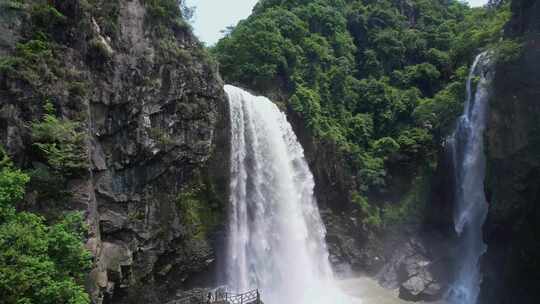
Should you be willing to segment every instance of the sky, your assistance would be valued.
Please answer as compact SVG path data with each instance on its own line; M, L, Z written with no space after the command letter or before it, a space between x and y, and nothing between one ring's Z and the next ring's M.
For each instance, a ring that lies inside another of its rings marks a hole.
M224 35L220 32L228 26L237 24L241 20L247 18L250 14L254 5L256 4L258 0L186 0L188 5L196 7L193 27L197 36L209 46L214 44ZM479 6L487 3L487 0L469 0L470 6Z
M251 13L252 9L257 2L257 0L186 0L188 6L195 6L196 8L193 27L194 27L196 35L209 46L215 44L223 35L220 31L231 25L236 25L239 21L248 17Z

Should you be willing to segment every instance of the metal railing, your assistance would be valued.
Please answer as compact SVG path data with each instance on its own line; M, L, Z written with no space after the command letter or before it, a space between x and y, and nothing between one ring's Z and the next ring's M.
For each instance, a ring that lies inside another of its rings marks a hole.
M201 293L194 295L175 301L169 304L236 304L262 304L260 297L259 289L253 290L240 294L233 294L225 292L216 291L215 293L210 293L206 294Z

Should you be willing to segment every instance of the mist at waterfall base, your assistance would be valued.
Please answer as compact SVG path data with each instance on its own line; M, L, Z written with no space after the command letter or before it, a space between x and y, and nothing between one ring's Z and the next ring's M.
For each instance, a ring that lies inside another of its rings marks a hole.
M228 85L224 88L229 98L231 122L231 171L229 229L227 240L227 285L230 291L240 293L251 289L260 288L263 302L267 304L319 304L361 303L359 300L350 298L341 292L336 284L328 258L328 252L325 242L325 229L314 196L314 180L306 162L302 148L284 114L267 98L254 96L241 89Z
M464 113L458 120L455 131L447 141L448 149L452 156L456 189L455 194L454 223L459 239L456 275L447 295L447 300L454 304L476 304L480 290L481 276L479 265L479 260L488 248L483 241L482 229L488 210L484 189L485 167L484 142L483 135L485 129L490 89L493 72L490 66L489 53L481 53L475 60L471 68L467 83L467 97L464 107ZM473 94L474 80L479 79Z

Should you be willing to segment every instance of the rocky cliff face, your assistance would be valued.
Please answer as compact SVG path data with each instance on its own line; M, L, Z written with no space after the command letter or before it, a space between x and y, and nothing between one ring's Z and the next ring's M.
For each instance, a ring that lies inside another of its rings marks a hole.
M167 7L168 1L127 0L15 1L0 0L0 141L19 165L33 173L29 193L22 207L38 211L52 218L59 212L66 210L84 210L89 226L88 247L95 256L95 268L87 281L94 303L162 303L176 296L178 292L212 280L216 262L214 253L222 237L228 173L228 112L220 78L204 51L180 16L181 12ZM77 171L62 171L62 163L53 166L50 156L37 148L31 125L42 120L46 108L52 106L54 114L61 123L72 123L84 138L77 143L84 152Z
M368 233L360 222L359 208L351 203L350 198L352 189L356 189L354 177L350 175L344 155L339 150L336 144L330 141L318 140L306 126L305 121L293 111L287 111L288 117L304 149L305 155L315 179L315 193L321 214L327 230L327 242L329 247L331 263L339 270L343 266L363 271L376 269L373 264L377 263L375 255L370 250L368 243Z
M506 37L523 41L523 52L517 61L499 64L496 71L495 92L491 102L491 112L488 124L487 141L488 169L486 183L490 206L488 219L484 227L488 250L482 261L484 277L481 299L481 303L537 303L540 293L540 264L538 258L540 254L540 93L540 0L517 0L512 3L513 16L506 28Z

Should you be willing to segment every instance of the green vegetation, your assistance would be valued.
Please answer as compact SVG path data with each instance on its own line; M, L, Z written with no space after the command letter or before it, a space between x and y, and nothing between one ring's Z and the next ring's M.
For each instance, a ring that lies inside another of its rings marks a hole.
M363 217L362 224L364 225L364 229L368 228L381 228L383 223L381 217L381 209L368 203L367 199L356 192L353 192L351 199L351 201L357 205L363 213Z
M190 68L199 63L205 63L210 70L215 73L217 64L202 43L194 41L194 45L189 46L189 50L187 45L178 41L182 39L184 33L193 31L189 23L194 13L194 8L186 5L186 1L182 0L142 0L147 9L145 18L146 30L151 33L151 36L157 40L157 47L159 64L182 64Z
M87 168L88 159L85 146L85 133L78 131L79 127L78 123L70 120L57 118L54 114L54 109L51 103L46 103L45 108L46 113L42 121L34 122L31 126L32 137L34 144L42 154L50 166L55 170L65 175L69 175L76 174Z
M417 168L436 161L437 149L462 109L465 83L469 66L477 53L494 45L501 39L501 28L509 17L509 4L481 8L471 8L460 1L320 0L260 0L251 16L238 24L212 50L220 65L220 71L227 82L240 84L263 93L278 89L290 96L287 102L289 110L299 114L317 140L337 143L344 158L348 160L350 173L357 178L357 188L352 200L360 206L368 221L375 226L380 225L380 210L366 202L365 197L382 197L392 185L391 171L408 171L412 178ZM377 202L383 209L384 199ZM512 54L516 48L506 47Z
M120 15L120 2L116 0L113 1L109 0L86 0L86 4L84 0L81 3L85 10L90 11L92 15L100 26L101 31L103 35L110 37L114 41L118 36L119 30L118 19Z
M63 33L68 23L68 18L59 11L50 1L42 0L34 1L10 1L18 5L11 4L9 9L18 11L16 19L21 23L25 25L21 33L21 40L14 47L9 55L0 57L0 77L4 77L9 80L22 81L38 92L42 94L46 93L56 83L66 76L66 71L63 67L61 57L64 51L58 42L65 37Z
M25 186L29 179L27 175L18 170L13 169L10 160L2 148L0 151L1 159L0 164L1 168L0 175L0 221L5 221L10 217L12 217L15 213L13 204L24 197L25 190Z
M503 40L495 44L494 50L495 52L495 57L498 63L510 63L516 60L521 57L523 50L523 46L522 42L514 40Z
M52 31L56 26L65 24L68 19L53 6L47 1L36 1L30 8L31 21L34 27L39 28L44 32L48 31Z
M73 36L67 35L90 25L86 17L76 21L71 14L78 13L91 6L83 0L80 6L67 6L58 1L37 0L33 1L13 0L5 12L10 14L14 29L21 25L11 48L3 48L8 53L0 57L0 78L4 83L2 87L5 98L19 108L28 124L26 131L31 134L24 134L25 141L31 139L33 144L24 165L31 179L28 186L38 207L47 206L44 210L48 218L57 218L62 209L61 204L70 200L67 190L67 179L85 172L87 160L85 134L81 131L82 127L78 121L82 121L87 114L85 97L88 93L88 85L87 76L74 67L73 63L65 59L67 40L72 40ZM63 109L63 113L56 113L53 105ZM99 0L88 0L94 2Z
M1 158L0 165L0 297L3 303L9 304L34 303L56 304L60 303L81 304L90 303L89 297L84 290L83 285L84 276L91 267L91 254L85 250L82 243L85 230L82 224L82 218L80 214L71 214L66 216L59 222L53 225L47 225L42 217L28 212L17 212L15 206L24 196L25 186L29 179L22 171L15 169L2 149L0 154Z
M222 222L222 211L220 206L222 206L217 193L213 186L212 182L202 177L200 173L196 172L192 183L183 187L177 198L177 204L182 216L183 222L187 225L190 230L190 235L197 240L205 240L210 232L218 225Z
M162 18L173 19L181 16L180 5L179 7L180 0L144 0L144 3L147 5L150 18Z
M405 223L420 223L426 206L426 202L428 202L431 188L431 180L433 169L431 168L420 168L425 172L420 172L415 177L411 187L406 194L402 197L400 202L396 203L392 203L388 202L384 204L381 219L384 227L389 227L396 224Z
M146 22L159 37L170 37L171 31L175 32L178 30L192 30L188 22L193 15L192 8L187 7L184 0L143 0L142 2L147 6Z
M16 49L13 55L0 58L0 73L7 75L11 78L15 78L22 79L37 87L44 81L51 80L55 80L55 75L47 68L47 64L54 61L50 44L45 36L42 36L35 39L32 39L24 43L17 44Z

